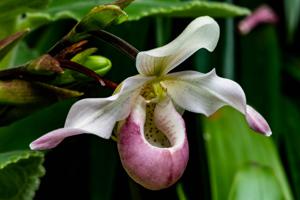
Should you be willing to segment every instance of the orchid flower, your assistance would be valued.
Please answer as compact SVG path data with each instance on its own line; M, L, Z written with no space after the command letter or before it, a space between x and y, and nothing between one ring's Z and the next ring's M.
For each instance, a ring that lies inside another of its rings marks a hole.
M127 173L137 182L148 189L156 190L168 187L177 181L183 173L186 167L189 155L185 124L181 114L185 110L209 116L223 106L228 105L236 109L245 115L248 123L251 128L268 136L271 134L270 128L262 116L251 107L247 105L245 95L241 87L234 81L217 76L215 70L205 74L195 71L169 72L202 47L213 52L219 38L219 25L211 18L206 16L197 18L189 24L183 32L174 40L165 46L151 50L140 52L136 59L136 66L139 74L128 78L122 82L113 95L107 98L90 98L81 100L73 105L67 117L64 128L55 130L43 136L31 143L30 147L34 150L42 150L56 147L64 138L84 133L94 134L107 139L111 137L114 127L117 133L118 149L122 164Z

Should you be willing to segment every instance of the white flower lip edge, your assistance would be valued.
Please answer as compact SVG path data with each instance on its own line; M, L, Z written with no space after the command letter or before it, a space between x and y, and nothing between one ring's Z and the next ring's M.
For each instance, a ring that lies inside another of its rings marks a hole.
M236 109L245 115L250 128L267 136L271 135L271 130L265 119L251 107L246 104L246 97L241 87L234 81L217 76L214 70L206 74L194 71L185 71L167 74L169 72L198 50L202 48L213 51L217 44L219 37L219 27L215 20L207 16L195 18L177 38L165 46L151 50L141 52L137 55L136 64L137 69L140 74L129 78L123 81L119 91L115 94L107 98L98 98L84 99L77 102L73 105L67 117L64 128L55 130L41 137L30 144L30 148L34 150L40 150L54 148L65 138L74 135L85 133L95 134L103 138L110 138L115 123L128 117L143 86L151 81L156 80L166 89L167 94L177 106L189 111L197 113L201 113L208 116L223 106L228 105Z

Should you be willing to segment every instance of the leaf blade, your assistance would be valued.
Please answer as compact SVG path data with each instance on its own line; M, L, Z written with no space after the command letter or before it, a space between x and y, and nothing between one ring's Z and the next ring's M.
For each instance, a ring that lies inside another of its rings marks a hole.
M177 2L178 1L173 2L153 0L146 0L142 1L135 1L132 5L125 9L129 16L129 21L142 19L140 18L156 15L163 15L175 17L196 17L206 15L213 17L230 17L247 15L251 12L248 9L236 6L231 4L218 2L195 1Z
M230 192L230 188L233 182L235 173L240 169L240 166L246 163L253 163L271 168L273 171L280 185L284 199L292 199L292 197L290 189L280 161L278 153L273 142L270 138L265 137L253 132L248 126L243 116L232 108L225 107L221 109L210 118L204 120L204 135L208 157L212 194L213 200L228 198Z
M43 154L38 152L26 151L14 151L12 152L0 153L0 199L21 200L28 200L32 199L40 183L39 178L43 176L45 172L44 168L42 167L43 159Z

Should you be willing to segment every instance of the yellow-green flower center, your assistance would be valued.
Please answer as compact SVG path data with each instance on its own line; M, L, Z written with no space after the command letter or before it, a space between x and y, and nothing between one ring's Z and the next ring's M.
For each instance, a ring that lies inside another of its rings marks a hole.
M164 98L166 97L166 89L161 85L159 81L154 81L145 85L141 91L140 95L147 101L152 102L158 102Z
M146 111L146 119L144 127L144 135L147 141L151 144L158 147L166 148L171 146L171 144L169 140L162 131L159 130L156 125L154 119L154 112L156 104L161 100L166 97L166 91L161 85L158 81L147 84L143 89L142 88L140 95L144 97L147 102Z

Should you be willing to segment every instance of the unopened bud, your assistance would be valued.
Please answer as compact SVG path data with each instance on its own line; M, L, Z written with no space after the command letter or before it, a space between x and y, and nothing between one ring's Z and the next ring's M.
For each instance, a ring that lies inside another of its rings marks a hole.
M110 60L105 57L98 55L92 55L94 56L89 56L85 62L84 61L83 65L94 71L99 75L104 76L111 68L112 64Z
M270 136L272 133L270 128L267 122L255 109L248 105L247 106L246 115L246 119L251 129L262 134L266 136Z
M39 102L43 101L43 98L37 90L33 89L32 84L29 82L23 80L13 79L15 80L10 80L0 81L0 104L5 105L15 105L30 104Z
M39 82L31 82L23 80L17 79L13 79L15 80L10 80L0 81L0 105L20 105L33 104L54 102L61 99L66 99L76 97L83 95L83 93L76 91L51 85L45 83Z
M63 70L60 66L59 62L54 58L48 54L45 54L36 59L32 61L26 66L26 70L30 73L42 75L50 75L56 73L62 73L63 71Z
M82 64L86 61L88 57L95 53L97 50L97 48L89 48L87 49L83 50L85 51L81 51L81 52L76 54L71 60L72 62L76 62L77 63Z
M103 76L111 69L112 65L111 61L107 58L103 56L97 55L91 55L97 51L97 49L95 48L90 48L75 55L71 60L72 61L80 64L92 70L96 73L101 76ZM72 75L75 77L73 78L84 78L85 76L76 72L75 71Z

